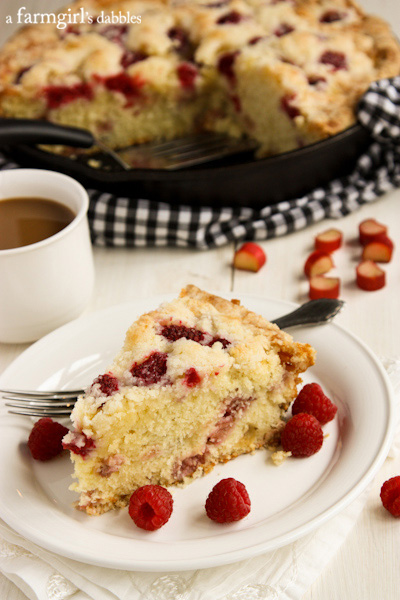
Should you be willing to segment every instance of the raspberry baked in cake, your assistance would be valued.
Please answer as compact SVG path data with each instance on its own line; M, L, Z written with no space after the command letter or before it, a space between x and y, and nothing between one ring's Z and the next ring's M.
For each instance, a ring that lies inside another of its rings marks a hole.
M114 508L126 505L134 489L147 484L171 485L185 484L211 470L215 464L227 461L265 446L273 448L278 444L285 411L296 395L301 373L314 363L315 351L311 346L295 342L291 336L261 317L241 306L237 300L230 301L207 293L193 286L189 286L182 290L180 297L139 318L128 330L123 348L105 373L96 378L85 394L77 402L72 414L74 429L63 438L64 447L70 450L76 480L71 487L80 495L77 507L93 516Z
M337 133L354 123L356 104L372 81L400 74L400 48L388 25L378 18L366 14L352 0L78 0L62 11L76 13L81 9L92 16L93 23L74 24L59 30L55 24L32 25L23 29L8 42L0 54L0 115L7 117L37 118L89 129L110 147L120 147L207 130L225 132L232 136L246 136L258 141L260 157L298 148ZM140 24L105 24L100 14L120 14L140 15Z

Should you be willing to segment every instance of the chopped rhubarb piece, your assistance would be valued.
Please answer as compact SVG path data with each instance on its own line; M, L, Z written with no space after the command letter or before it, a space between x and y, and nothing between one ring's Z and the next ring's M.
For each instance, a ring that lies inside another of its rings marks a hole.
M44 90L44 95L46 99L48 108L51 109L56 109L62 105L67 104L78 99L92 100L93 96L93 90L90 84L86 83L78 83L72 86L47 86Z
M198 70L194 64L188 63L181 63L177 68L177 73L181 84L184 89L193 89L195 84L195 80L198 75Z
M315 249L323 252L330 253L340 248L342 244L342 234L340 230L334 229L329 229L323 232L322 232L315 237Z
M85 458L95 446L94 438L88 437L85 433L78 431L71 431L65 435L62 442L63 448L69 450L75 454L79 455Z
M365 260L360 262L356 269L356 282L359 288L366 291L375 291L384 287L386 282L385 272L372 260Z
M390 262L392 257L394 246L392 241L389 237L384 234L378 236L372 241L365 245L363 249L362 258L364 260L371 260L377 262L382 262L386 263Z
M311 300L323 298L328 298L335 299L339 297L340 289L340 279L332 277L326 277L322 275L317 275L310 278L309 283L309 297Z
M256 44L261 40L265 38L262 36L256 36L252 38L251 38L248 43L251 46Z
M334 264L331 255L326 252L324 252L317 250L310 254L306 261L304 268L305 275L309 278L317 275L321 275L331 270L334 266Z
M140 51L132 51L129 50L125 51L120 61L121 66L125 69L134 64L141 61L145 60L149 56L145 53Z
M222 54L219 58L217 67L220 73L226 76L229 81L233 84L237 81L236 80L234 69L234 63L240 51L231 52Z
M241 246L241 248L235 252L233 263L233 266L238 269L258 272L266 262L266 255L263 249L259 245L252 242L247 242Z
M254 398L247 398L237 397L228 401L223 415L216 423L207 440L207 444L212 445L218 445L224 441L232 429L237 418L241 418L250 405Z
M322 14L320 18L320 22L323 23L330 23L339 21L345 18L346 14L333 9L331 9Z
M376 237L387 234L387 226L378 222L374 219L366 219L359 224L359 240L362 245L365 245L375 240Z
M181 463L176 464L173 469L173 477L179 481L181 481L186 477L191 476L197 469L200 465L204 464L206 459L207 454L206 452L202 454L198 454L185 458Z
M132 375L137 381L137 385L149 386L157 383L161 381L167 372L167 354L165 353L155 351L145 360L141 363L136 363L131 367L130 371Z
M245 18L242 14L235 10L232 11L222 16L217 20L217 24L221 25L228 24L236 24L240 22Z
M107 478L112 474L119 471L121 466L125 463L126 459L123 455L119 454L115 454L101 460L101 465L99 471L100 476Z
M296 98L296 94L287 94L281 98L280 105L281 108L292 120L299 116L301 113L299 109L293 102Z
M294 27L289 24L285 23L281 23L274 31L274 35L277 37L281 37L290 33L294 31Z
M195 368L191 368L185 373L184 382L187 386L188 387L194 387L200 384L201 382L201 378L196 369Z
M329 65L333 67L335 71L342 69L348 69L347 60L345 54L341 52L328 50L322 54L319 61L323 64Z
M190 328L186 326L182 325L167 325L162 327L161 335L165 337L172 342L176 341L182 338L192 340L199 343L204 340L205 334L199 330L195 328Z

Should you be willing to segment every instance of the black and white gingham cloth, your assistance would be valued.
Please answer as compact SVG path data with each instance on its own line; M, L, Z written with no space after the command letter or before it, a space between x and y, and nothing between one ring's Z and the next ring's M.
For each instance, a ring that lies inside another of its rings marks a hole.
M400 77L374 82L359 103L358 116L359 122L371 132L373 140L366 153L360 156L352 173L346 177L332 181L328 186L315 189L305 196L260 209L244 208L222 208L179 206L144 199L121 197L94 190L88 190L90 198L89 221L93 243L100 246L126 247L171 246L204 249L221 246L233 241L254 240L264 240L290 233L327 218L339 218L352 212L396 187L400 187ZM3 158L0 168L11 168L17 166Z

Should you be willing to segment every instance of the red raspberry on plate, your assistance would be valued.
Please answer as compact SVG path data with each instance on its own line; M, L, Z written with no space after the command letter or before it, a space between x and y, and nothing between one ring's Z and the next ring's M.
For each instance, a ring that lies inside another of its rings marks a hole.
M395 517L400 517L400 476L395 476L385 481L381 488L380 495L383 506Z
M225 523L237 521L245 517L250 512L251 504L249 496L244 484L232 478L227 478L222 480L213 487L206 501L205 507L207 515L210 519L219 523Z
M334 419L337 411L337 407L324 393L320 385L316 383L312 383L304 386L299 393L292 406L292 414L295 415L301 413L311 414L323 425Z
M312 415L304 413L299 413L291 418L287 423L281 435L281 442L284 452L291 452L293 457L307 457L313 455L321 449L323 442L323 434L321 426L318 420Z
M34 460L47 461L53 458L62 452L63 448L62 443L62 438L68 433L68 429L59 423L54 421L48 417L44 417L35 423L28 439L28 447Z
M172 513L173 507L173 500L169 491L164 487L157 485L146 485L139 488L131 495L129 506L129 515L138 527L149 531L153 531L162 527L169 519Z

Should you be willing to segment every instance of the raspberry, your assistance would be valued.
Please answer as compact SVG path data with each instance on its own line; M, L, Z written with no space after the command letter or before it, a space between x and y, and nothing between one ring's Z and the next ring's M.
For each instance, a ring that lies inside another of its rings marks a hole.
M168 37L173 41L175 51L183 58L192 62L194 58L194 48L187 33L182 28L178 27L172 27L167 33Z
M342 20L346 15L336 10L327 10L320 18L320 22L323 23L330 23Z
M217 20L217 24L223 25L224 24L236 24L240 22L244 19L244 16L234 9L233 11L222 16Z
M234 51L232 52L228 52L223 54L219 57L217 67L220 73L227 77L227 78L233 85L236 81L236 78L234 68L234 64L236 59L240 52L238 51Z
M297 106L292 102L296 99L296 94L287 94L281 98L280 106L283 111L287 113L288 117L293 120L294 119L301 114L301 113Z
M173 500L169 491L163 487L158 485L146 485L137 489L131 496L129 506L129 515L138 527L149 531L153 531L162 527L169 519L172 513L173 507Z
M380 495L382 503L385 509L387 509L393 516L398 517L400 516L400 476L396 476L389 479L390 480L385 481L381 488Z
M342 69L348 69L347 61L345 54L341 52L333 51L327 50L329 51L324 52L320 58L320 62L323 64L331 65L335 71Z
M85 458L96 445L93 438L87 436L83 432L77 431L70 431L63 441L63 448L68 450L72 452Z
M337 407L324 393L320 385L316 383L312 383L304 386L293 403L292 410L292 414L305 413L312 415L320 422L321 426L334 419L337 411Z
M131 77L125 73L122 72L115 75L108 76L104 81L104 85L108 90L122 93L128 99L132 100L141 96L141 87L143 86L143 82L137 77Z
M183 88L188 90L193 89L198 72L197 68L193 65L187 62L180 64L177 68L177 72L180 83Z
M314 416L304 413L298 413L288 421L281 435L281 442L284 452L290 451L294 457L307 457L313 455L321 449L323 442L323 434L321 426L319 422Z
M201 382L201 378L195 368L191 368L186 371L184 380L185 384L189 387L195 387L195 386L200 384Z
M294 31L294 27L286 23L283 23L277 27L274 32L275 37L281 37L290 33Z
M71 86L63 86L51 85L44 88L44 93L47 103L48 109L54 109L58 108L62 105L69 103L79 98L83 98L91 101L93 97L93 89L91 85L87 83L77 83Z
M117 392L119 388L119 384L117 378L111 374L107 373L99 376L94 380L93 384L99 384L101 392L107 396L112 395Z
M63 448L62 443L62 438L68 433L68 429L59 423L55 422L50 417L45 417L36 422L29 436L28 443L28 447L34 460L47 461L53 458L62 452Z
M222 345L224 350L225 349L231 344L231 342L224 338L214 337L208 345L208 346L212 347L216 342L220 342Z
M139 381L139 385L151 385L159 382L166 373L167 369L167 353L153 352L146 360L139 364L134 364L130 371L133 377L137 378Z
M207 515L210 519L220 523L225 523L237 521L245 517L250 511L251 504L250 499L244 484L232 478L228 478L222 480L214 486L206 501L205 507Z
M120 63L123 68L126 69L133 64L144 60L149 56L145 53L140 51L135 51L127 50L127 52L126 50L121 58Z
M200 343L204 338L204 333L199 330L182 325L168 325L163 327L161 331L161 335L162 335L172 342L176 341L179 339L183 338L194 341Z

